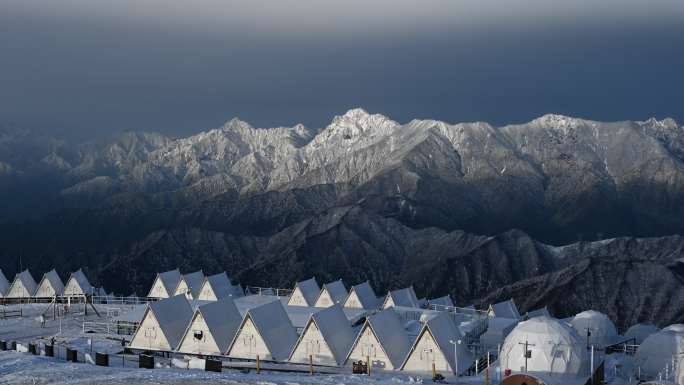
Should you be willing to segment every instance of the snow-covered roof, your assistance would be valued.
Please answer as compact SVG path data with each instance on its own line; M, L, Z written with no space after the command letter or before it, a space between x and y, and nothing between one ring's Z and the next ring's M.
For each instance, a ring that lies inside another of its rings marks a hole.
M347 354L350 350L356 336L340 304L334 304L332 306L316 312L311 315L308 324L315 323L338 365L343 364ZM298 345L304 336L304 332L297 343ZM293 354L295 349L293 348Z
M545 305L545 307L528 311L526 314L527 319L539 316L553 317L552 316L548 310L548 309Z
M0 297L5 296L9 290L10 284L3 272L1 268L0 271Z
M441 312L427 319L418 337L414 342L411 348L411 352L415 349L422 335L429 332L432 336L435 343L445 357L451 368L455 373L454 364L454 345L449 341L456 341L461 340L462 344L457 344L458 364L458 373L461 373L470 367L474 359L467 347L467 343L464 339L463 335L449 314L445 312ZM408 360L409 354L405 357L403 364Z
M94 289L85 275L81 269L76 270L78 271L72 273L66 285L65 290L65 294L89 294L93 293ZM78 291L74 290L73 284L77 284Z
M52 270L44 274L37 288L36 293L38 295L44 285L50 285L54 291L57 296L61 295L64 289L64 285L61 279L55 269Z
M186 329L192 318L194 313L191 305L184 295L178 295L176 296L149 303L148 308L154 315L163 333L172 349L176 348L180 342Z
M393 306L397 306L412 307L419 308L420 304L413 287L409 287L391 291L389 292L385 300L383 307L387 306L390 299L392 300Z
M208 328L221 352L226 352L242 321L242 317L231 297L225 297L225 298L199 306L194 317L196 317L197 313L201 314ZM192 322L187 325L185 334L193 332L190 329Z
M205 276L202 270L200 270L195 272L183 275L181 280L184 281L188 288L192 296L192 297L196 299L201 289L204 282Z
M237 284L232 286L233 297L234 296L239 297L243 297L244 295L244 290L241 284L239 283Z
M308 280L297 282L293 291L293 297L297 290L302 295L308 306L313 306L315 303L321 290L314 276Z
M585 343L573 328L556 319L540 316L519 323L506 338L501 350L501 363L504 369L510 369L514 372L523 372L525 367L524 344L528 342L528 349L532 354L527 360L528 372L550 373L569 377L585 376L588 372L588 355Z
M427 302L430 305L435 305L449 307L454 307L454 304L449 294L441 297L432 299L428 299Z
M663 328L663 331L673 331L679 333L684 333L684 324L673 324Z
M411 347L411 343L399 317L392 309L385 309L367 318L364 327L370 327L388 358L395 368L399 367L403 361ZM363 327L355 339L354 346L362 334Z
M503 342L510 332L513 330L520 320L510 318L492 317L488 319L488 326L486 332L480 337L480 341L484 346L494 347Z
M298 338L297 332L291 323L281 301L274 301L249 309L242 322L241 327L248 318L252 321L271 354L272 357L279 360L288 358ZM236 341L234 337L232 345Z
M364 309L372 309L378 307L378 299L373 289L368 281L359 284L352 287L345 303L346 304L347 300L354 294L358 299Z
M221 273L217 274L206 277L204 285L209 285L217 299L220 299L232 296L234 294L234 290L229 278L226 272Z
M619 338L615 325L606 315L600 312L592 310L587 310L576 315L570 322L572 326L586 343L602 346L610 345L617 342Z
M158 273L148 296L151 296L151 292L154 288L154 286L158 280L161 282L169 296L173 296L176 289L182 277L181 276L179 269L175 269L161 273Z
M640 345L634 358L635 365L641 368L642 377L653 379L658 378L659 373L664 373L666 365L670 363L674 355L684 353L684 333L679 333L672 330L663 330L647 337Z
M509 299L509 300L490 305L490 315L493 315L497 317L507 318L511 318L520 319L521 317L517 307L513 299Z
M641 344L647 337L660 331L658 327L650 323L640 323L632 326L626 331L624 336L629 339L634 338L637 344Z
M317 307L320 299L324 297L324 293L328 292L327 293L334 304L343 304L347 297L348 293L346 288L342 280L339 280L324 284L316 302Z
M25 289L29 296L32 296L36 293L37 285L29 270L28 269L21 272L16 275L14 281L11 286L8 293L9 294L18 290L22 287Z

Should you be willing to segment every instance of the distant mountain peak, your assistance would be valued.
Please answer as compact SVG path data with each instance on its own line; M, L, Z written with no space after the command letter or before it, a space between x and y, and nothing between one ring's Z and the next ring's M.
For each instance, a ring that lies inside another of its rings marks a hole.
M567 128L576 127L587 122L587 120L572 117L559 114L546 114L534 120L531 123L536 125L553 128Z

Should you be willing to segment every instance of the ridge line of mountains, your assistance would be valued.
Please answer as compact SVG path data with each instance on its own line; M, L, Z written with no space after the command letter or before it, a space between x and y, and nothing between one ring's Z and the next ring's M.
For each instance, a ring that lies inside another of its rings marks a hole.
M684 198L684 128L671 119L606 123L549 114L524 124L495 127L483 122L450 124L432 120L414 120L403 125L380 115L353 108L319 131L302 126L259 129L235 118L222 127L185 138L174 139L155 133L130 132L108 139L78 144L11 127L0 128L0 268L13 273L21 262L36 272L56 266L60 272L83 266L100 283L121 293L133 287L141 295L156 273L167 268L224 270L246 284L290 287L296 279L314 275L322 282L342 278L349 284L368 279L380 290L413 284L423 296L452 295L461 306L514 297L523 311L547 304L559 317L592 307L610 314L622 327L641 320L664 324L684 321L683 268Z

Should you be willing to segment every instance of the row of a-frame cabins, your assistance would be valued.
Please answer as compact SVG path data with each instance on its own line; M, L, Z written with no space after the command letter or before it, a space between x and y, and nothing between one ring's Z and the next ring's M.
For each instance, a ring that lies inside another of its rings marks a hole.
M370 361L372 368L387 370L431 371L433 362L436 370L454 372L457 365L460 373L470 367L475 359L468 349L463 334L451 313L431 311L421 313L427 305L454 307L450 297L446 296L432 300L418 299L412 287L391 291L386 296L378 298L370 284L366 282L353 286L348 290L341 280L326 283L321 287L314 278L296 283L290 295L285 298L272 297L270 302L249 307L241 315L236 305L237 295L213 288L228 287L228 279L224 278L221 285L202 285L202 289L186 291L192 295L180 295L184 291L178 289L184 276L176 270L158 274L147 296L163 299L150 303L130 344L132 349L218 356L226 356L230 358L314 364L329 366L344 366L356 361ZM412 309L422 314L416 335L409 335L401 318L395 309ZM299 307L307 317L305 325L294 325L290 317ZM209 299L206 291L211 291L212 302L208 303L187 301ZM451 342L460 340L462 344L455 346Z
M82 297L86 295L95 295L106 296L107 294L103 288L94 287L80 268L71 274L65 285L55 269L45 273L39 283L36 282L29 270L25 270L17 274L11 284L7 279L1 269L0 272L0 298L13 299L40 298L53 298L57 296L72 297Z
M433 362L437 371L454 373L456 366L461 373L471 366L474 359L466 344L452 345L451 341L464 340L464 335L448 312L431 312L422 318L422 326L417 336L409 336L401 318L393 308L367 310L363 324L351 319L339 302L326 307L312 308L307 321L300 334L292 322L282 300L275 298L269 302L247 309L242 316L232 297L202 304L193 309L193 305L183 294L148 304L140 324L131 340L129 348L144 351L157 351L227 357L233 359L257 360L332 366L349 366L358 361L369 362L372 368L386 370L405 370L413 372L431 372Z

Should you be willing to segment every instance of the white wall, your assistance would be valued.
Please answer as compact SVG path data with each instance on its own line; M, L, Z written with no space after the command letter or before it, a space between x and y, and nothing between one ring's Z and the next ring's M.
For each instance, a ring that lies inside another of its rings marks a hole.
M309 363L309 355L313 356L313 363L315 364L336 366L337 363L329 347L323 337L320 331L314 322L309 322L300 340L293 353L290 361L300 363Z
M315 307L324 307L326 308L331 306L335 304L334 303L329 293L325 288L320 295L316 302Z
M6 297L11 298L26 298L31 297L31 295L25 288L23 284L19 281L17 281L15 285L12 285L12 286Z
M357 296L356 292L352 290L350 294L344 304L344 307L350 308L354 308L363 309L363 307Z
M42 281L42 285L38 287L35 297L41 298L45 298L54 297L55 293L55 291L51 284L48 280Z
M255 359L258 354L260 359L269 360L274 359L250 318L247 318L243 325L242 329L238 331L236 338L228 353L228 356L236 358Z
M147 311L145 317L141 323L130 345L131 348L139 349L160 350L171 350L175 348L170 346L159 325L152 311Z
M169 294L166 289L162 282L159 278L157 278L154 283L150 291L149 297L159 298L169 298Z
M385 299L384 306L383 304L383 309L386 309L395 306L395 304L392 297L391 296L387 296Z
M372 364L372 368L378 369L393 370L394 368L388 357L385 354L380 344L366 323L363 328L361 335L357 340L356 344L352 349L352 351L346 364L351 366L352 362L361 360L365 362L367 356L370 356L370 360Z
M179 284L174 294L174 295L178 295L182 294L186 296L187 299L192 300L192 295L187 293L189 289L187 283L182 279Z
M82 290L76 280L72 278L70 278L65 287L64 294L65 296L84 295L83 291Z
M432 372L432 365L434 361L436 371L443 373L452 372L451 365L446 358L435 342L430 332L424 332L419 338L414 350L409 355L408 359L404 365L403 370L415 372Z
M309 305L302 294L298 286L293 292L288 302L288 305L293 306L309 306Z
M215 301L219 300L218 299L215 294L211 286L208 281L205 281L201 290L198 296L198 300Z
M201 313L196 313L189 329L181 342L179 351L185 353L199 354L218 355L224 354L220 350ZM201 331L203 334L203 338L199 341L194 338L195 331Z

